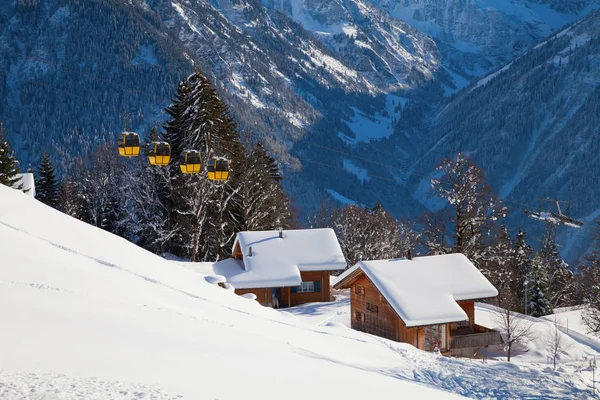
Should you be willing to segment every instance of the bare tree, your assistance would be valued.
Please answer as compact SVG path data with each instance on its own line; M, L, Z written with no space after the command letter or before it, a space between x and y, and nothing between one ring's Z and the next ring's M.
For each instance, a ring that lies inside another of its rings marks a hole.
M518 343L523 344L536 338L532 325L526 318L526 316L522 316L508 308L504 309L501 309L496 316L496 322L500 327L504 334L504 339L507 351L507 361L510 363L513 346Z
M553 360L553 367L556 371L556 363L562 353L563 354L568 348L568 346L564 339L563 335L559 328L558 321L555 314L553 324L553 329L549 333L546 339L546 343L551 356Z
M498 218L506 216L506 209L494 193L485 179L485 173L465 153L458 153L454 159L443 159L436 169L442 173L441 177L431 178L431 195L443 199L449 203L451 212L450 221L454 241L451 252L464 254L478 266L483 255L486 245L484 241L490 234Z

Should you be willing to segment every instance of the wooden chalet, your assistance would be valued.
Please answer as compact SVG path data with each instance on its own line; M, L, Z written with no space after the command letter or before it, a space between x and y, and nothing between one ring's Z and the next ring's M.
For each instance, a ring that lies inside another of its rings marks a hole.
M337 271L346 269L346 263L337 238L332 229L307 229L301 230L267 231L248 231L238 233L233 246L233 257L216 263L213 267L214 272L225 277L239 295L253 293L262 305L274 307L288 307L309 302L330 302L330 271Z
M338 289L349 288L351 293L351 328L396 341L410 344L417 348L428 351L441 351L444 355L468 357L475 357L481 348L502 343L500 334L476 324L474 300L496 297L498 293L494 287L462 253L445 255L402 259L359 262L340 276L333 288Z

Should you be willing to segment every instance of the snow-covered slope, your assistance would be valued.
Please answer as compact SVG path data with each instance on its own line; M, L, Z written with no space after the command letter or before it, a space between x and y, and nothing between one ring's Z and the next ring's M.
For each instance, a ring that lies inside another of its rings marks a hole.
M417 398L454 398L458 396L396 377L393 369L407 361L380 342L369 341L350 335L341 335L330 329L315 330L299 327L293 319L206 282L203 276L147 252L122 239L68 217L17 191L0 186L0 322L0 399L40 398L165 399L179 398L202 399L278 398L303 399L306 393L298 388L307 387L320 398L363 398L372 394L401 393Z

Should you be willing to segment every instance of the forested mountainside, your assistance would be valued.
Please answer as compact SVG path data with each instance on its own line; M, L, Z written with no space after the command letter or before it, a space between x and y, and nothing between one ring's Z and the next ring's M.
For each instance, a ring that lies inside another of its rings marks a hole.
M43 150L53 142L68 155L81 152L80 143L93 147L100 141L113 137L121 127L119 110L135 113L134 127L142 130L161 117L159 108L167 105L179 78L190 73L193 65L207 73L225 94L240 125L264 138L282 160L294 164L287 156L292 141L303 135L319 117L339 114L338 108L352 114L351 105L363 103L356 95L377 95L387 89L386 74L365 76L352 68L342 54L338 54L282 14L267 9L257 2L156 1L78 0L16 1L1 11L0 54L3 101L1 113L10 135L21 134L19 152L26 162L38 160ZM395 50L415 54L397 73L395 84L399 87L417 87L427 80L432 81L440 59L434 41L405 25L408 33L394 32L405 40ZM377 108L368 103L364 108L372 114Z
M543 38L600 5L598 0L545 1L451 0L354 1L188 0L171 1L159 0L10 0L0 13L0 116L24 166L35 165L46 150L62 172L69 172L69 160L114 139L123 126L121 111L132 112L132 128L143 134L166 117L163 110L171 101L178 80L199 68L214 82L243 131L258 137L285 167L285 185L300 209L307 210L328 197L370 205L380 202L398 217L413 216L423 211L424 182L415 182L416 174L428 174L441 158L459 150L472 150L476 160L482 162L495 188L511 198L537 202L539 185L527 184L527 176L540 178L546 171L533 162L509 192L506 186L526 158L524 151L507 151L501 160L492 143L507 135L512 148L521 150L525 142L538 152L540 140L551 140L545 133L527 134L521 125L522 134L498 133L493 117L503 122L505 111L493 115L496 82L455 94L471 80L518 57ZM554 98L560 92L566 99L573 64L562 61L553 68L542 61L528 73L533 76L513 96L523 92ZM506 95L501 110L523 112L527 107ZM517 66L539 52L563 51L559 44L533 50L513 64ZM477 143L491 145L474 153L475 136L456 133L457 123L464 132L478 131ZM548 167L573 172L574 164L559 164L564 159L558 158ZM551 196L559 196L550 180L544 187ZM467 109L481 107L479 114L465 119ZM572 51L577 54L594 43L591 39ZM450 96L454 96L446 112L438 115ZM554 78L561 85L545 87ZM521 186L536 194L532 200ZM522 70L510 68L510 76Z
M569 212L587 222L591 222L600 215L600 189L597 184L600 171L600 159L597 155L600 144L599 130L600 118L600 11L594 11L588 16L540 44L500 70L474 83L458 96L439 113L429 127L428 149L416 165L415 169L424 169L435 164L441 156L451 156L459 151L466 151L483 168L501 197L535 206L541 197L565 199L577 201ZM590 232L570 230L565 251L570 249L569 244L577 238L577 234L586 235ZM531 224L532 229L541 228L542 224ZM521 216L518 211L514 218Z
M443 57L442 61L446 74L439 75L448 93L466 85L469 79L508 62L541 39L548 36L566 24L584 15L590 10L600 6L599 0L524 1L472 0L369 0L365 1L349 0L314 0L290 1L262 0L267 7L278 9L299 23L333 48L344 53L359 70L363 72L388 70L410 57L420 57L420 48L408 48L408 55L398 51L398 43L403 44L404 38L394 35L394 31L407 30L407 24L434 38L438 48Z
M142 129L161 117L160 109L170 97L181 75L188 74L192 66L181 51L178 43L160 32L167 29L162 22L141 10L136 15L126 6L101 2L49 0L28 2L16 1L0 8L0 117L5 123L8 136L14 140L18 155L25 168L31 163L35 164L46 150L65 172L72 158L94 149L104 141L113 140L118 130L122 128L121 111L131 112L133 128Z

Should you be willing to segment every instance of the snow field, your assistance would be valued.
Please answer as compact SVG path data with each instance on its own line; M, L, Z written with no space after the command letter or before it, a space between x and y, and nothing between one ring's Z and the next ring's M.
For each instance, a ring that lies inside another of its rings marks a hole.
M34 398L47 399L94 398L132 399L137 398L180 398L201 399L280 398L283 392L288 399L305 399L304 386L324 397L341 396L347 399L401 392L416 398L458 398L455 394L386 373L405 361L378 342L365 341L359 332L340 335L338 326L315 329L298 324L295 318L261 306L253 300L242 298L207 282L204 275L149 253L122 239L68 217L17 191L0 186L0 250L4 254L0 268L0 397L8 399Z
M579 339L577 331L570 329L569 334L562 337L567 348L557 364L557 371L553 370L547 343L548 334L553 327L553 316L538 319L531 317L526 317L532 324L536 337L525 346L514 346L511 364L506 361L506 353L501 347L486 349L487 360L452 359L415 350L410 346L363 334L350 329L350 306L348 290L337 291L337 301L333 303L316 303L306 304L282 311L296 317L299 324L303 324L337 329L340 335L346 335L357 339L378 342L392 351L402 355L404 362L402 366L386 372L425 383L436 385L471 398L490 399L585 399L592 398L592 372L589 366L589 360L600 355L595 347L593 338L583 335L583 340ZM476 303L476 323L491 328L499 328L495 316L498 309L488 304ZM580 310L574 310L568 319L579 319Z
M584 399L590 397L591 374L577 361L562 363L555 373L546 362L529 362L526 356L516 355L517 363L450 359L349 329L349 302L342 297L340 302L309 305L280 312L261 307L254 300L239 297L206 281L209 264L190 265L179 260L169 261L149 253L117 237L66 216L17 191L0 186L0 250L3 256L0 266L0 398L9 400L24 399L207 399L274 398L305 399L307 389L317 398L363 399L368 396L384 399L401 392L406 398L442 399L459 397L511 399L526 398ZM582 344L575 343L582 355L586 352ZM478 324L485 319L477 308Z

